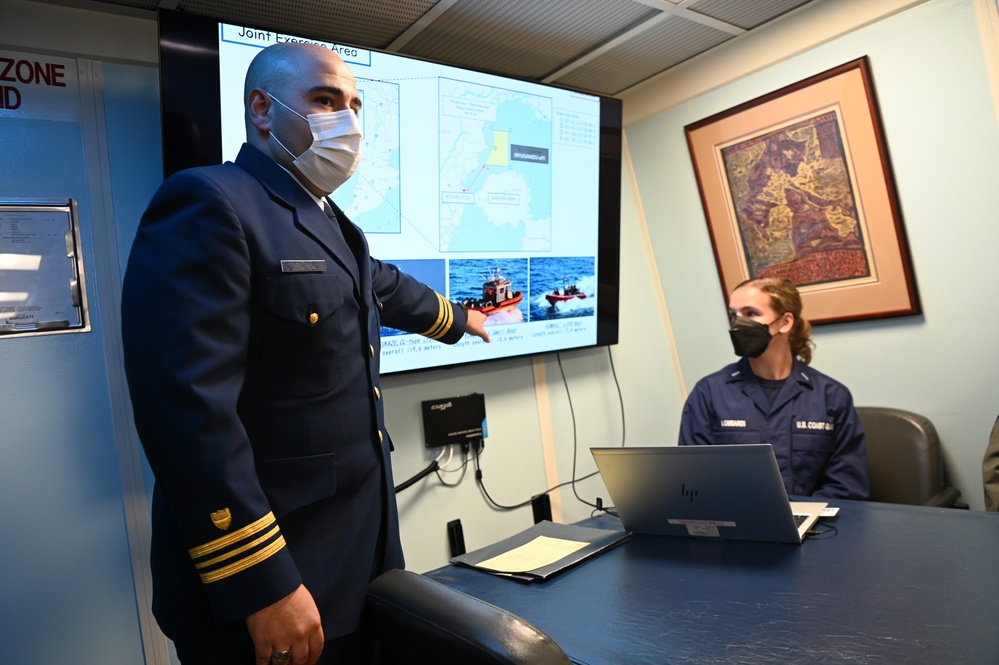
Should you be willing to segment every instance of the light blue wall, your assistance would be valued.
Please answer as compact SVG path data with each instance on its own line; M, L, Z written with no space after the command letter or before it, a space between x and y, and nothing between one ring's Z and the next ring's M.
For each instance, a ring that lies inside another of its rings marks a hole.
M0 555L0 622L4 636L3 659L12 662L65 663L80 662L81 653L101 653L105 663L142 663L142 651L110 398L102 316L106 302L96 266L94 227L105 222L93 217L82 123L0 118L0 152L5 165L0 171L0 195L19 198L74 198L78 203L92 332L0 339L0 356L4 378L0 383L0 506L0 533L4 534Z
M128 255L141 216L162 178L162 152L159 140L160 129L158 72L154 67L104 63L102 67L105 116L105 125L113 130L108 132L107 145L114 225L109 229L116 248L117 272L119 278L123 278ZM148 504L151 508L153 476L142 454L142 484L147 490ZM134 445L137 440L129 420L130 445Z
M726 332L725 306L685 138L683 126L864 55L869 56L923 310L922 316L815 327L814 366L849 385L858 404L892 406L923 413L935 423L941 435L951 479L974 508L982 508L981 461L988 435L999 409L999 350L990 333L999 326L999 310L991 305L992 288L999 280L995 249L999 244L999 134L972 0L933 0L832 41L629 127L626 131L663 288L673 321L681 365L688 388L700 377L732 359Z

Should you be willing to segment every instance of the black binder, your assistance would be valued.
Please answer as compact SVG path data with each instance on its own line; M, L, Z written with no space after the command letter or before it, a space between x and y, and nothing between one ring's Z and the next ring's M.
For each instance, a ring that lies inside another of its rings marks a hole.
M563 571L630 539L631 533L627 531L610 530L555 523L545 520L520 533L483 548L451 558L450 562L455 565L470 567L494 574L529 582L545 580ZM487 561L531 542L539 536L586 543L587 545L548 565L530 570L504 571L491 570L478 564Z

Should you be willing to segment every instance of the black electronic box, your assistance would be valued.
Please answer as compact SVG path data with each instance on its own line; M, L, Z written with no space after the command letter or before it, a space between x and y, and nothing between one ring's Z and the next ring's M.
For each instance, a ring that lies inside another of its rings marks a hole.
M484 396L478 392L467 395L424 401L422 402L425 439L426 447L431 448L454 444L480 444L487 435Z

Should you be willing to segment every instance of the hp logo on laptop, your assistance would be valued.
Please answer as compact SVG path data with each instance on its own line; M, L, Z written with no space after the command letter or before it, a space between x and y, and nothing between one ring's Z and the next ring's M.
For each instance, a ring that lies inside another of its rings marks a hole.
M685 497L689 497L689 502L693 503L695 497L699 495L697 490L691 490L687 489L685 484L681 484L681 496Z

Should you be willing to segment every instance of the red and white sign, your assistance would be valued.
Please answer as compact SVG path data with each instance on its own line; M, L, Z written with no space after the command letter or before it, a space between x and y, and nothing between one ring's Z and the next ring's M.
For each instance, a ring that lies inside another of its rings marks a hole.
M0 51L0 117L65 121L78 121L80 116L79 109L79 87L76 61L72 59L7 51Z

